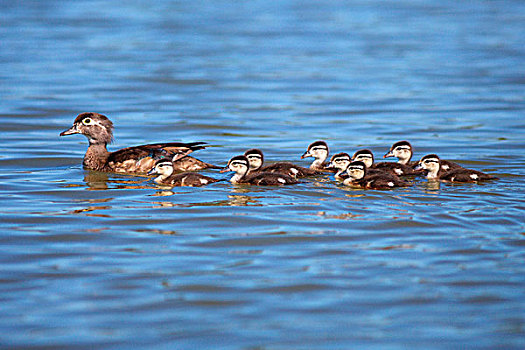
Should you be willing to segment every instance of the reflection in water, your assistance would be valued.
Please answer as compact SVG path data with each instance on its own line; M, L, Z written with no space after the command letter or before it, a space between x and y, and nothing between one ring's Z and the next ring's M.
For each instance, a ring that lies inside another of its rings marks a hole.
M88 190L104 190L108 188L107 181L108 183L108 174L103 172L88 171L84 171L84 181L88 187Z
M229 195L227 200L223 200L207 202L193 203L175 203L167 201L155 201L150 203L154 205L153 208L170 207L197 207L230 206L263 206L259 201L254 199L254 197L246 196L233 195ZM176 194L176 193L169 191L162 191L161 193L157 193L151 196L170 196Z
M165 235L177 235L179 234L175 231L171 230L151 229L139 229L134 232L145 233L151 233Z
M320 211L312 214L310 214L328 219L335 219L344 220L358 218L363 217L363 215L349 213L345 213L334 215L330 215L328 214L324 211Z
M121 179L109 178L110 173L86 170L84 173L84 181L88 187L87 190L106 190L110 188L119 189L138 189L153 188L151 184L148 184L149 178L142 179L138 180L132 179ZM111 173L112 176L125 176L123 175L119 175ZM110 187L109 184L116 184ZM135 179L138 175L134 175Z
M89 212L91 212L99 210L109 210L113 208L110 206L89 206L89 207L81 209L74 210L69 213L74 214L85 214L86 216L99 217L103 217L108 218L113 216L106 214L93 214Z
M430 193L438 193L436 192L440 190L440 186L441 182L438 180L431 179L426 182L423 183L423 188L425 192Z

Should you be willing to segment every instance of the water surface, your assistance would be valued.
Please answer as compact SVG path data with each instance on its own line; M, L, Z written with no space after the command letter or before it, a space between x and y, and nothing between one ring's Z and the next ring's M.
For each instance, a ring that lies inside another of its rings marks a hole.
M428 349L521 349L525 347L524 187L525 35L525 4L517 1L395 1L255 1L244 3L226 1L154 2L136 0L117 5L106 1L31 1L2 3L0 34L1 205L0 346L7 348L86 348L341 349L358 348L389 349L423 348ZM416 157L431 153L498 176L501 180L479 184L433 184L417 177L410 188L387 191L359 190L343 187L327 175L288 188L258 188L219 183L203 188L158 188L149 178L84 171L80 164L88 142L79 135L59 139L58 134L70 126L76 115L89 110L110 116L116 126L112 150L137 144L166 141L208 141L212 146L194 155L205 161L224 166L229 158L251 147L262 148L268 161L285 160L307 165L300 157L310 142L324 138L334 152L371 148L379 159L396 140L409 139L416 148Z

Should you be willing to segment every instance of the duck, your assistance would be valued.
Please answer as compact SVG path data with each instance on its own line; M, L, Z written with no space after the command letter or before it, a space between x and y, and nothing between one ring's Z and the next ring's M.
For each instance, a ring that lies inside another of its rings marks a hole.
M336 169L336 172L334 176L335 180L343 181L349 177L346 171L348 166L351 162L351 158L349 154L344 152L336 154L332 156L330 162L328 166L330 168Z
M243 155L239 155L230 159L226 167L219 171L222 173L231 171L235 172L234 176L230 180L231 183L236 184L247 184L261 186L271 186L295 184L299 182L294 178L285 174L261 172L257 172L253 174L249 174L250 163L247 157Z
M329 149L327 143L321 140L319 140L312 143L308 146L307 151L300 157L303 159L309 157L313 157L316 159L312 163L309 168L312 170L320 172L330 172L334 173L336 170L329 167L327 162L325 162L328 157L329 153Z
M217 167L200 161L188 155L194 151L206 148L206 142L194 142L188 143L176 142L140 145L122 149L109 153L106 146L113 141L113 124L109 118L102 114L91 112L86 112L78 115L70 128L60 133L60 137L75 134L82 134L88 138L89 146L83 160L84 169L107 172L113 172L139 174L146 174L154 165L157 158L170 158L174 163L174 169L180 171L188 169L197 170L213 167ZM187 164L192 163L192 168Z
M259 149L254 148L246 151L244 155L248 160L250 165L249 174L253 174L259 172L274 173L285 174L289 176L294 178L298 178L316 175L321 173L317 171L307 168L299 166L289 162L277 162L263 167L264 161L264 157L263 152Z
M497 177L478 171L461 167L460 169L445 170L442 166L442 160L435 154L429 154L421 158L418 167L427 170L427 179L432 180L440 180L452 182L475 182L498 179Z
M355 152L352 158L352 161L362 161L366 165L369 170L369 173L376 171L380 171L387 172L394 175L400 176L413 175L417 175L421 172L414 169L407 165L402 164L393 162L386 162L374 163L374 157L372 151L368 149L362 149Z
M181 186L198 187L225 180L221 179L217 179L194 172L189 172L174 174L174 169L173 162L169 159L160 159L156 161L155 166L146 174L151 175L159 175L154 180L157 184L162 185Z
M411 161L413 154L413 148L409 141L403 140L404 141L399 141L393 144L389 151L382 158L395 157L399 159L397 163L407 165L413 168L417 167L419 165L419 161ZM462 166L456 163L446 160L441 159L441 165L443 170L447 171L455 169L462 169Z
M386 172L382 173L378 173L371 175L367 174L368 168L364 162L360 161L352 161L348 166L346 171L349 177L343 181L343 184L350 186L356 186L368 189L387 189L397 187L408 187L410 184L400 179L396 176Z

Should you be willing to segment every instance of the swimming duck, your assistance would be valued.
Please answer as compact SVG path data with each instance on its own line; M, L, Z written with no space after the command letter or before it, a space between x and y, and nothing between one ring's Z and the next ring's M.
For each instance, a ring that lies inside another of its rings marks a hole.
M414 175L420 174L421 172L415 170L409 166L403 164L392 162L384 162L374 163L374 158L373 154L370 150L366 149L362 149L355 152L352 158L352 161L362 161L366 165L370 172L376 170L387 172L397 176Z
M159 175L153 180L157 183L161 185L183 186L194 187L198 187L224 180L220 179L217 179L193 172L174 174L174 169L173 162L168 159L161 159L156 162L154 167L148 173L148 175Z
M329 153L329 149L327 143L324 141L319 140L312 143L308 146L307 151L300 157L303 159L309 157L314 157L315 159L309 168L312 170L323 172L335 172L335 169L328 168L328 163L325 162L328 157Z
M332 156L328 167L331 168L336 169L336 172L334 176L336 180L343 181L349 177L346 171L348 166L351 162L351 156L347 153L342 152L336 154Z
M113 136L113 124L106 116L96 113L81 113L76 118L73 124L69 129L62 132L60 136L76 134L83 134L89 139L89 146L83 160L83 165L85 169L109 172L138 173L145 173L151 169L155 163L155 159L162 158L170 158L174 163L175 170L184 170L187 168L186 164L192 160L196 160L195 164L204 164L200 168L215 167L188 156L191 152L205 148L205 142L182 143L178 142L141 145L122 149L114 152L107 152L107 144L112 142ZM180 160L185 165L179 168L177 164ZM194 166L191 170L195 170Z
M264 156L261 150L255 148L247 150L244 154L247 158L249 162L250 167L249 174L253 174L259 172L274 173L285 174L291 177L296 178L304 177L319 174L317 171L307 168L299 166L289 162L277 162L263 167L264 161Z
M285 174L257 172L252 175L248 174L249 170L249 161L247 157L243 155L239 155L230 159L227 166L219 172L225 172L232 171L236 174L229 180L234 184L245 184L265 186L269 186L291 184L295 184L299 182L297 180Z
M411 161L413 154L413 147L408 141L404 140L405 141L399 141L393 144L389 151L382 158L394 157L398 158L398 163L407 165L413 168L417 167L419 163L418 161ZM464 168L456 163L449 161L445 160L441 160L441 167L446 171L454 169L459 169Z
M353 186L357 186L369 189L385 189L397 187L406 187L410 184L400 179L396 176L388 173L379 173L371 175L367 174L367 167L365 163L361 161L352 161L348 166L346 171L349 177L342 182L346 185Z
M446 171L441 165L442 160L436 154L430 154L421 158L418 167L428 170L427 178L433 180L441 180L453 182L475 182L487 180L494 180L499 178L482 172L470 169L462 168Z

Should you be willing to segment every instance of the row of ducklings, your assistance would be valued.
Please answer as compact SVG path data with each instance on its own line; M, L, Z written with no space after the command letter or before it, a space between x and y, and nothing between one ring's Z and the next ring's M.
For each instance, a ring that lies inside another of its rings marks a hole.
M335 178L349 185L371 188L386 188L409 185L399 176L427 174L426 178L456 182L474 182L496 178L478 171L466 169L455 163L444 160L433 154L425 156L418 162L411 162L413 150L409 142L403 141L395 143L384 157L398 157L398 162L387 162L375 163L372 152L366 149L357 151L351 159L347 153L338 153L327 163L329 152L328 145L323 140L311 143L301 158L313 157L314 161L308 169L285 161L263 167L264 159L262 152L257 149L248 150L244 155L233 157L221 172L231 171L236 172L230 181L234 183L242 183L256 185L277 185L298 183L297 178L316 175L326 172L335 173ZM183 143L179 142L149 144L129 147L108 153L107 144L113 140L113 123L105 116L99 113L87 112L78 115L70 128L62 132L60 136L82 134L88 138L89 145L83 160L83 167L89 170L135 174L157 174L155 181L160 184L179 186L200 186L219 181L211 177L196 173L188 172L206 169L221 168L189 156L191 152L206 148L206 142ZM182 171L187 173L175 174Z
M384 157L397 157L399 162L374 162L373 153L367 149L358 150L351 158L348 153L338 153L332 156L330 162L325 162L329 154L328 145L323 141L316 141L308 146L307 150L300 158L313 157L314 160L308 169L289 162L277 162L270 165L264 166L264 155L260 149L250 149L243 154L231 158L225 168L220 172L236 172L230 181L235 184L266 185L284 185L297 183L299 178L318 175L328 172L333 173L336 180L342 181L344 185L374 189L383 189L397 187L406 187L411 184L401 178L405 176L422 175L426 173L427 178L435 180L442 180L454 182L474 182L496 178L492 176L475 170L464 168L458 164L444 160L433 154L425 156L418 162L412 162L412 147L408 141L402 141L395 143ZM200 186L219 181L224 181L196 173L183 173L175 174L174 162L162 158L148 174L153 175L159 175L154 179L156 183L177 186Z

